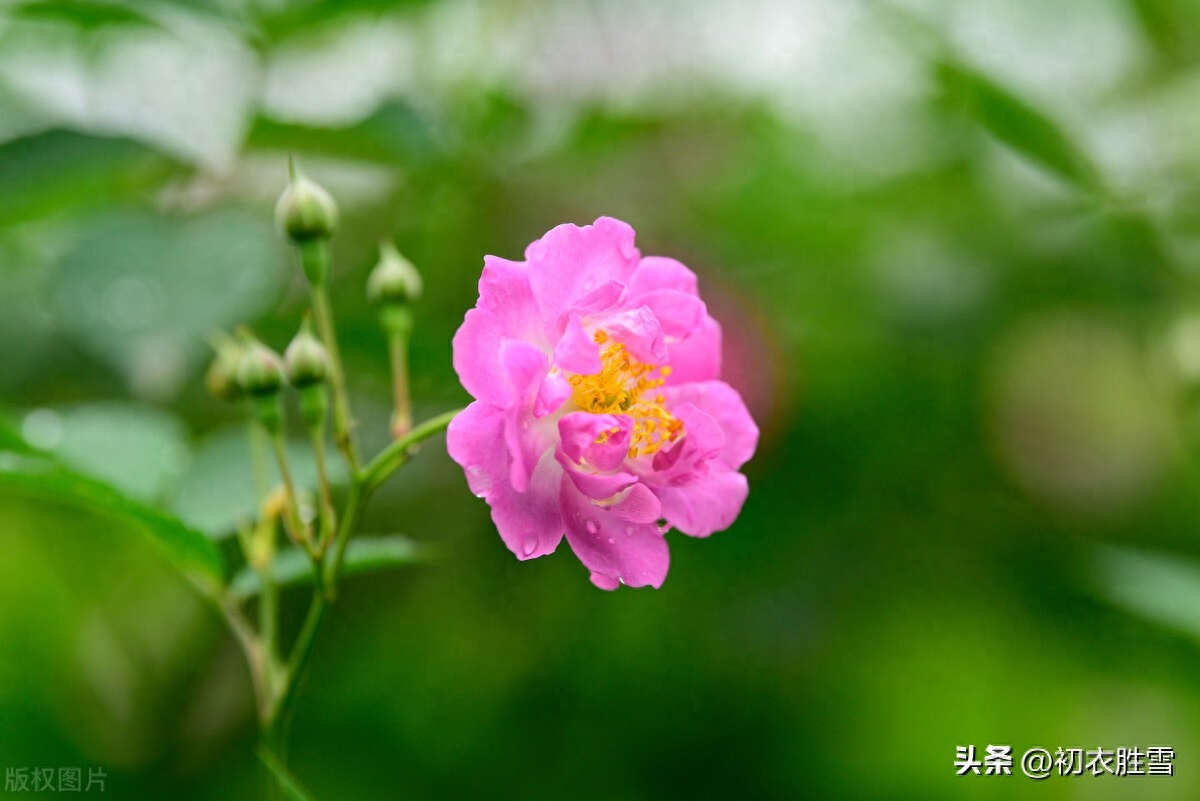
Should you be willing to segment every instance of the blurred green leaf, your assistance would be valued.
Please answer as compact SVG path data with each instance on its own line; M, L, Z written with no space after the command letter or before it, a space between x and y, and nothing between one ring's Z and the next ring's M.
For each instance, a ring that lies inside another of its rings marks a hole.
M1200 24L1200 5L1192 0L1127 0L1129 5L1147 37L1169 62L1180 64L1192 61L1200 54L1200 34L1197 29Z
M5 415L0 412L0 453L7 452L22 454L31 454L35 452L25 440L14 422Z
M1103 183L1097 168L1053 119L1030 103L985 75L961 63L943 61L937 64L937 80L952 102L966 110L977 123L999 140L1029 160L1080 189L1090 193L1103 193Z
M10 19L46 23L62 23L89 30L111 25L140 25L157 27L157 23L128 5L109 2L89 2L85 0L38 0L19 4L9 10Z
M248 10L252 10L254 23L264 39L273 42L284 40L297 33L310 34L313 30L325 26L332 26L345 19L366 16L378 16L404 8L431 5L434 0L341 0L335 3L303 2L281 3L260 3L251 5Z
M256 518L259 504L254 465L247 427L238 426L212 434L195 448L191 464L177 487L172 509L183 521L214 538L227 537L236 531L238 521L249 521ZM287 450L294 481L298 488L311 491L317 487L317 471L311 447L307 440L297 439L288 442ZM280 480L274 458L268 450L263 461L264 477L269 487L278 486ZM345 481L345 469L340 459L334 458L328 464L330 479L336 485Z
M401 534L353 539L347 546L342 567L342 575L348 575L429 562L437 558L437 549L430 544L416 541ZM308 583L312 575L310 559L302 550L289 548L277 553L273 571L274 580L281 588ZM230 583L230 594L239 599L246 599L262 592L261 578L257 572L247 566Z
M84 347L121 369L139 394L160 397L170 394L191 374L196 363L212 356L205 339L214 329L225 329L255 316L274 302L285 277L284 252L269 215L228 208L214 212L176 218L129 210L105 214L89 222L73 246L61 259L50 294L50 312Z
M371 116L351 126L339 128L324 128L281 122L262 117L256 119L247 137L247 147L306 152L325 157L336 157L410 166L427 161L438 152L437 136L429 121L410 105L400 102L391 102L380 106Z
M174 163L158 153L128 139L97 137L66 131L55 130L14 140L0 145L0 218L0 226L83 208L92 208L142 194L148 189L162 183L175 169Z
M100 480L136 499L147 502L161 499L168 486L182 474L189 456L186 428L175 416L154 408L113 402L90 404L59 410L39 410L30 414L52 416L55 441L44 448L73 470Z
M201 533L187 527L177 519L134 501L105 484L71 472L45 458L22 456L12 453L0 453L0 487L7 491L28 493L52 503L77 508L110 518L141 532L172 562L210 592L223 580L223 560L215 545Z
M1101 551L1097 560L1097 577L1101 591L1105 597L1119 607L1140 617L1200 638L1200 564L1182 557L1111 548Z

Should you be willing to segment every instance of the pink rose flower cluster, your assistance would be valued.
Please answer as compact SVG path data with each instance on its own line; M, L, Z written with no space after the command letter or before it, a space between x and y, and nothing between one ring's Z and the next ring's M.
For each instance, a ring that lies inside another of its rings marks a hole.
M554 552L564 536L599 588L661 586L670 564L665 534L671 527L700 538L729 526L739 514L748 492L747 480L738 470L755 452L759 432L737 391L721 381L721 330L698 295L696 275L675 259L639 255L630 225L604 216L590 226L560 225L529 246L522 263L488 256L479 284L479 300L466 316L453 341L454 367L474 401L451 422L448 433L448 453L463 467L472 492L486 500L501 538L521 561Z

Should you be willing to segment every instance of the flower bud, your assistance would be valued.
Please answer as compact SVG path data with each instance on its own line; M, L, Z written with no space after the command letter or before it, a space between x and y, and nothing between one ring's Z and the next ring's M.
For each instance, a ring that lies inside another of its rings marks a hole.
M243 392L253 397L270 396L277 394L282 386L283 380L282 366L278 355L250 335L246 335L237 370L237 384Z
M392 243L386 241L380 244L380 260L369 276L367 290L369 299L372 303L388 305L398 305L407 304L418 299L422 290L422 281L415 267L401 255Z
M339 215L336 203L326 190L298 172L292 163L291 168L291 181L279 199L276 209L276 220L280 228L293 243L301 244L315 240L328 240L337 228Z
M243 394L238 382L237 373L242 353L242 345L228 335L222 334L215 343L216 355L205 376L206 389L215 397L226 402L232 402L241 398Z
M328 375L328 357L325 347L312 333L310 320L306 317L299 332L287 347L284 357L284 365L288 381L293 386L299 389L323 383Z

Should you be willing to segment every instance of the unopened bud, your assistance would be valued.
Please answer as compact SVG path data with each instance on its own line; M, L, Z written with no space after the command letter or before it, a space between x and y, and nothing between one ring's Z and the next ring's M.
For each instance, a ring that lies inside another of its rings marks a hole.
M315 182L300 174L291 164L291 181L279 199L276 209L276 220L280 228L291 241L297 244L329 239L337 228L339 216L337 205L329 193Z
M293 339L285 351L284 362L288 382L298 389L323 383L328 375L328 356L325 347L312 333L310 320L306 317L299 332Z
M237 379L237 373L242 353L242 345L227 334L220 334L214 345L216 349L216 355L205 376L206 387L211 394L220 400L232 402L241 398L243 394Z
M282 364L278 355L253 337L248 331L241 331L243 346L237 372L238 385L249 398L254 417L271 433L276 434L282 430L283 419L280 392L283 382Z
M368 297L372 303L388 305L401 305L410 303L420 297L422 290L422 281L415 267L401 255L392 243L386 241L380 244L380 260L370 274L367 287Z
M245 337L237 371L237 382L242 391L251 396L268 396L277 394L283 383L282 365L279 357L276 353L251 336Z

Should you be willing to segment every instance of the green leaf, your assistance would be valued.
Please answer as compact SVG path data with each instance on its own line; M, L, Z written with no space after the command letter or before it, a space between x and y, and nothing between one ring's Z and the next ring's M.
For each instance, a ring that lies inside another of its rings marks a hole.
M228 537L236 531L238 521L251 521L257 518L259 501L256 489L253 459L246 427L238 426L219 431L202 441L195 449L191 463L177 487L171 507L173 512L188 524L217 539ZM314 491L318 483L316 467L312 449L307 440L295 439L287 443L288 460L298 489ZM268 449L264 454L264 476L270 486L277 486L280 481L275 460ZM330 481L337 485L346 481L345 467L341 460L335 458L328 463Z
M1113 548L1102 551L1098 559L1096 572L1102 594L1115 605L1138 616L1200 638L1200 563L1180 557Z
M189 528L175 518L143 505L123 495L107 485L89 478L72 473L47 458L24 456L9 452L0 452L0 490L25 493L53 503L69 506L110 518L141 532L173 563L208 592L213 593L223 580L223 560L215 545L204 535Z
M273 775L289 801L313 801L311 794L300 785L298 781L276 755L261 745L257 750L258 757Z
M227 329L244 320L252 319L274 303L287 275L285 253L268 216L230 208L177 217L127 209L91 218L72 248L64 254L50 285L49 310L62 328L75 336L80 345L124 371L134 388L159 398L171 394L212 351L204 340L216 329Z
M31 454L36 453L27 443L17 427L6 414L0 413L0 454L6 451L21 454Z
M1200 7L1192 0L1128 0L1128 4L1147 37L1155 46L1162 57L1172 66L1185 67L1200 55L1200 36L1197 29L1200 24Z
M134 25L148 27L161 27L150 18L129 7L112 3L83 0L39 0L18 5L10 11L12 21L24 20L44 24L68 24L82 29L91 30L113 25Z
M144 503L160 500L168 486L182 474L189 457L186 426L173 415L151 407L113 402L105 402L60 409L39 409L26 416L27 421L44 421L40 425L53 439L43 443L32 442L55 456L62 464L79 473L93 477Z
M989 133L1027 159L1083 191L1099 194L1103 192L1103 183L1099 172L1088 156L1080 150L1056 122L1037 108L990 78L961 63L943 61L937 64L937 79L952 102L960 106Z
M176 168L172 161L144 146L127 139L99 137L64 131L54 130L4 143L0 147L0 188L0 226L79 209L88 209L113 203L127 197L141 196L149 189L162 183Z
M353 160L364 160L410 167L429 161L438 151L436 133L427 119L411 106L393 101L382 105L367 118L350 126L338 128L317 127L278 121L263 116L255 120L247 138L249 147L270 150L288 150L319 154L323 157L340 157Z
M352 540L347 546L342 567L342 575L363 573L381 569L429 562L438 557L438 550L432 545L416 541L401 535L391 535ZM309 557L302 551L295 548L288 548L277 554L273 568L273 578L280 587L294 586L310 582L312 573ZM260 593L262 588L260 575L251 568L244 568L232 581L229 588L232 596L239 599L245 599Z

